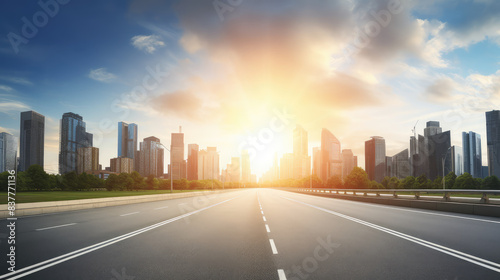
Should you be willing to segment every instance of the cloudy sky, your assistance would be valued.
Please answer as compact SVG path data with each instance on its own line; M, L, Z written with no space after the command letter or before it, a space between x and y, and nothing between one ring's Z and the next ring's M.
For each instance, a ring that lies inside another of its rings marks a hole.
M185 136L185 144L196 143L202 148L215 145L221 153L221 167L225 165L244 148L252 150L252 171L259 176L271 166L273 153L292 152L292 130L298 123L309 132L309 148L319 146L321 128L327 128L340 139L343 149L352 149L364 167L364 141L375 135L384 136L389 156L408 147L413 125L421 135L428 120L439 120L443 129L452 131L452 144L461 146L461 131L474 131L481 134L483 142L483 164L486 164L486 146L485 111L500 108L500 1L491 0L457 1L397 1L259 0L173 1L145 0L121 1L41 0L50 4L44 8L35 2L3 1L0 14L0 130L19 135L20 111L34 110L46 116L45 169L57 173L59 141L59 120L64 112L74 112L84 117L89 132L94 133L94 146L100 147L100 163L109 167L109 159L117 155L117 121L138 123L140 139L156 135L166 146L170 145L170 133L177 132L181 125Z

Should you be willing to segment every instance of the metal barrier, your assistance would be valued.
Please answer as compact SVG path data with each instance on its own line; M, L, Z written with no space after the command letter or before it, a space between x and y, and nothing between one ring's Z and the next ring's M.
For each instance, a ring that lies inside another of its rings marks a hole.
M398 198L398 193L412 193L415 199L421 199L421 193L432 194L443 194L442 200L447 201L451 201L450 194L481 194L480 203L490 203L489 195L496 195L500 196L500 190L476 190L466 189L462 190L454 189L389 189L334 189L312 188L299 188L295 190L303 192L308 192L340 194L346 194L350 193L355 196L358 193L363 193L364 197L368 195L368 193L373 193L378 197L382 194L392 194L393 198Z

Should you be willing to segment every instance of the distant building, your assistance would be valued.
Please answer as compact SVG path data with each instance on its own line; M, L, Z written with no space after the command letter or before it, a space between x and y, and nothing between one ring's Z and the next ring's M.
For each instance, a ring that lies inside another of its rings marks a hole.
M380 183L386 175L386 168L385 164L386 160L386 152L385 139L378 136L374 136L370 138L372 139L365 142L365 168L367 173L370 180L374 180Z
M298 124L293 131L293 179L300 179L310 175L310 163L311 159L308 155L308 135L306 131Z
M69 172L78 172L78 150L81 148L93 146L93 135L86 132L86 124L81 116L72 112L64 113L60 122L60 140L59 163L59 174L65 174Z
M219 171L219 155L215 147L207 147L207 150L203 150L199 151L198 156L198 180L205 180L218 179Z
M17 168L16 164L17 160L17 141L16 137L6 132L2 132L0 135L0 173L10 170L16 170Z
M198 160L199 154L199 145L195 144L188 144L188 149L187 170L187 180L198 180L198 166L199 158Z
M40 165L43 169L44 165L44 143L45 121L45 117L42 115L34 111L28 111L24 112L21 112L20 127L20 154L19 171L26 171L31 165L35 164Z
M471 174L475 178L482 178L482 158L481 143L481 139L480 135L474 132L470 131L469 133L465 132L462 133L463 154L464 172Z
M482 166L482 177L483 179L489 176L488 167L489 166Z
M458 176L462 175L464 172L464 168L463 151L462 147L456 146L452 146L451 151L451 157L452 157L451 161L452 167L452 171Z
M153 136L145 138L140 144L140 160L139 173L144 177L151 175L155 177L159 177L163 176L164 164L164 151L160 144L160 139L156 137Z
M399 179L403 179L409 176L410 176L410 166L408 149L406 149L392 156L391 169L392 172L390 174L391 177L396 177Z
M77 173L80 174L84 172L88 174L92 173L94 171L98 171L100 170L99 159L99 149L95 147L82 147L78 149L77 154Z
M500 111L496 110L485 112L486 116L487 145L488 163L488 172L489 176L495 175L500 179Z
M343 171L343 175L344 181L354 168L355 167L357 167L357 160L353 154L352 150L350 149L343 149L342 151Z
M286 179L293 179L293 161L294 155L291 153L285 153L280 160L280 178L281 180Z
M184 135L180 129L180 133L171 133L171 158L170 156L171 163L170 163L172 174L171 176L174 180L185 179L187 178L186 165L186 161L184 158Z
M117 157L119 158L114 158L110 159L110 168L111 172L118 173L132 173L134 170L134 160L130 158L126 157Z
M138 145L138 128L137 124L132 123L128 124L124 122L118 122L118 157L126 157L130 158L135 159L136 153Z
M319 178L320 178L321 168L321 148L319 147L314 147L313 150L313 175L315 175Z
M228 166L228 171L230 175L230 182L240 182L241 178L241 169L240 158L238 157L232 157L230 166Z
M244 183L250 182L251 178L251 174L250 157L248 151L249 150L243 150L241 156L241 172L242 178L241 178Z
M324 183L331 177L335 176L342 177L342 163L341 146L340 142L331 132L324 128L323 127L321 135L321 159L320 178Z

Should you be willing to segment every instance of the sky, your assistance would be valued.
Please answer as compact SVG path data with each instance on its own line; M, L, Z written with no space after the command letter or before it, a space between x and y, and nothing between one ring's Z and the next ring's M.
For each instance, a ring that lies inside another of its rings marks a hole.
M138 124L139 141L152 135L158 137L166 147L170 145L170 134L181 129L185 134L185 145L196 142L202 149L215 145L220 153L220 166L225 168L231 157L240 156L242 149L250 149L252 172L260 176L271 167L274 154L292 153L292 130L299 124L308 132L310 155L313 147L320 146L321 128L329 129L341 142L342 149L352 149L360 166L364 168L364 142L374 135L385 137L388 157L408 148L413 126L421 135L427 121L440 121L443 131L451 130L452 145L462 146L461 133L466 130L480 133L482 140L483 165L487 164L485 116L484 112L500 108L500 1L490 0L453 1L402 1L256 0L176 1L142 0L121 1L43 0L39 2L2 1L0 12L0 130L19 136L20 111L34 110L46 116L45 147L45 170L57 174L59 146L59 122L64 112L73 112L82 116L89 132L94 134L94 146L100 148L100 162L103 167L109 166L109 159L117 156L117 123L121 121Z

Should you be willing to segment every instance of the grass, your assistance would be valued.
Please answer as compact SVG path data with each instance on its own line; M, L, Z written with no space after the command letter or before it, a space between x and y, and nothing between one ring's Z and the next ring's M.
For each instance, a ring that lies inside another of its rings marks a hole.
M144 190L142 191L51 191L29 192L18 192L16 195L16 203L29 203L36 202L59 201L70 200L85 199L100 198L119 197L126 196L149 195L170 193L170 190ZM3 192L0 195L0 204L7 204L7 193ZM174 190L174 193L197 191L204 191L202 190Z

